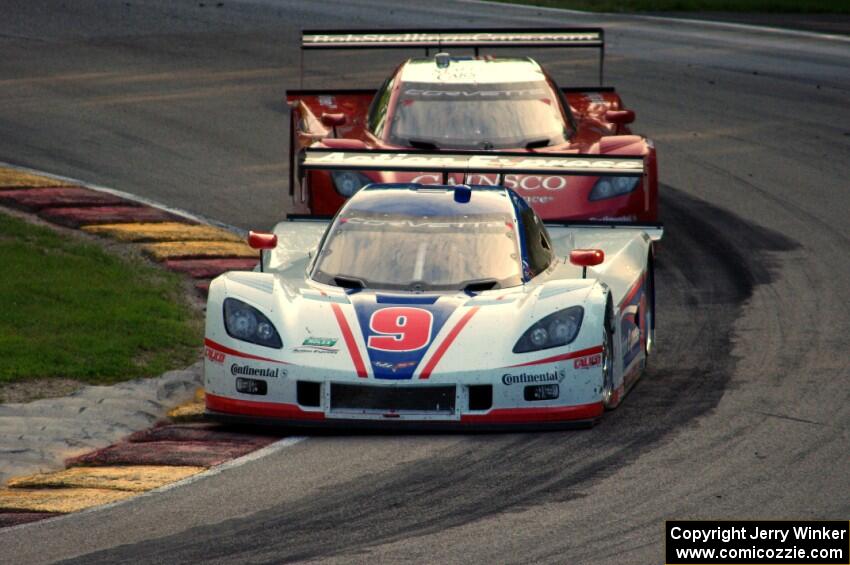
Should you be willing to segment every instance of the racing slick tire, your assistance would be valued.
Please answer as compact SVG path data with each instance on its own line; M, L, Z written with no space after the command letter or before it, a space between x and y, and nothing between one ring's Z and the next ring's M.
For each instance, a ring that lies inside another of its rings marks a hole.
M644 368L648 365L649 359L654 349L655 335L655 303L654 280L654 266L651 253L646 264L648 264L645 294L646 298L646 304L645 313L643 313L645 328L644 351L645 355L644 364Z
M605 321L603 325L603 341L602 360L601 362L603 375L602 394L602 400L605 410L614 408L613 402L614 396L614 344L613 333L614 335L613 309L611 301L609 297L606 307Z

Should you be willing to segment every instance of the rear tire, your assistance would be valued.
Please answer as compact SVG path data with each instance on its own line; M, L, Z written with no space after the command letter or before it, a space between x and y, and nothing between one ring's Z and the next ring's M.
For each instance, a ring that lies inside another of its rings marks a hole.
M645 290L646 298L646 311L643 315L646 328L645 345L645 364L647 364L650 356L654 348L655 324L655 303L654 280L654 268L651 254L648 260L646 286Z
M606 314L603 326L603 347L601 364L603 373L602 396L603 406L607 409L612 408L612 401L614 394L614 363L613 314L610 299L606 307Z

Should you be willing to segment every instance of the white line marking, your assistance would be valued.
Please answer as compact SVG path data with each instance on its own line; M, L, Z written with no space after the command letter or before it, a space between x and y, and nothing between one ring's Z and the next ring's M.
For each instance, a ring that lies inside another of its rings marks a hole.
M305 436L294 436L281 439L265 447L224 463L178 481L153 489L125 499L54 517L0 529L0 534L31 526L56 522L68 519L73 519L81 515L92 513L115 507L178 488L219 474L223 472L276 453L284 449L295 445L307 439Z
M560 8L500 2L492 0L456 0L462 3L487 5L491 7L500 6L510 6L521 9L557 13L579 15L589 17L638 19L668 23L678 22L699 25L709 27L716 27L744 31L756 31L769 33L835 41L850 43L850 36L846 36L815 32L741 23L657 16L600 12L590 12Z
M297 444L309 438L305 436L294 436L281 439L265 447L240 457L210 468L203 472L190 476L186 478L143 493L141 496L147 496L167 491L190 484L203 479L220 474L222 472L230 469L239 467L245 464L262 458Z
M114 507L173 489L187 485L272 454L306 440L304 436L294 436L281 439L265 447L183 479L122 500L55 517L5 528L0 531L5 532L37 524L58 521ZM142 203L200 223L215 225L241 235L248 235L245 230L180 209L168 206L149 199L114 189L85 182L77 179L0 161L0 166L46 177L121 197L131 201Z

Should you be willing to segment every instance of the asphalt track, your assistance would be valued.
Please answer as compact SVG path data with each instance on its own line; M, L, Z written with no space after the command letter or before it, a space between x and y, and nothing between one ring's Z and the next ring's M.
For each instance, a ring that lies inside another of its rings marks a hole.
M850 185L850 42L742 29L616 17L563 15L531 9L465 3L333 2L103 2L80 0L64 3L2 0L0 8L0 159L113 186L243 227L269 227L285 209L287 123L281 96L297 83L297 32L300 27L604 24L608 32L607 76L638 115L637 129L656 140L660 161L662 212L667 229L658 266L658 349L650 370L622 406L591 431L490 435L318 436L186 486L105 509L0 532L0 562L250 562L641 563L662 563L663 520L674 518L847 518L850 513L850 301ZM375 84L393 61L341 53L330 62ZM334 68L326 67L312 85L333 79Z

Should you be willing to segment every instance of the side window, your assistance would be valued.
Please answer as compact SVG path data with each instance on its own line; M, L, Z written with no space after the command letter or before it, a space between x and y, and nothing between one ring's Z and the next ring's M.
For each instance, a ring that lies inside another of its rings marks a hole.
M560 103L561 108L566 120L566 125L565 138L570 139L577 129L577 125L570 106L566 97L557 85L550 78L549 81L550 88L552 88Z
M536 276L548 268L551 263L553 255L551 245L541 220L526 202L520 198L518 204L518 210L521 221L527 256L528 268L531 277Z
M369 130L375 135L380 137L384 124L394 81L394 75L386 80L376 94L369 108L368 123Z

